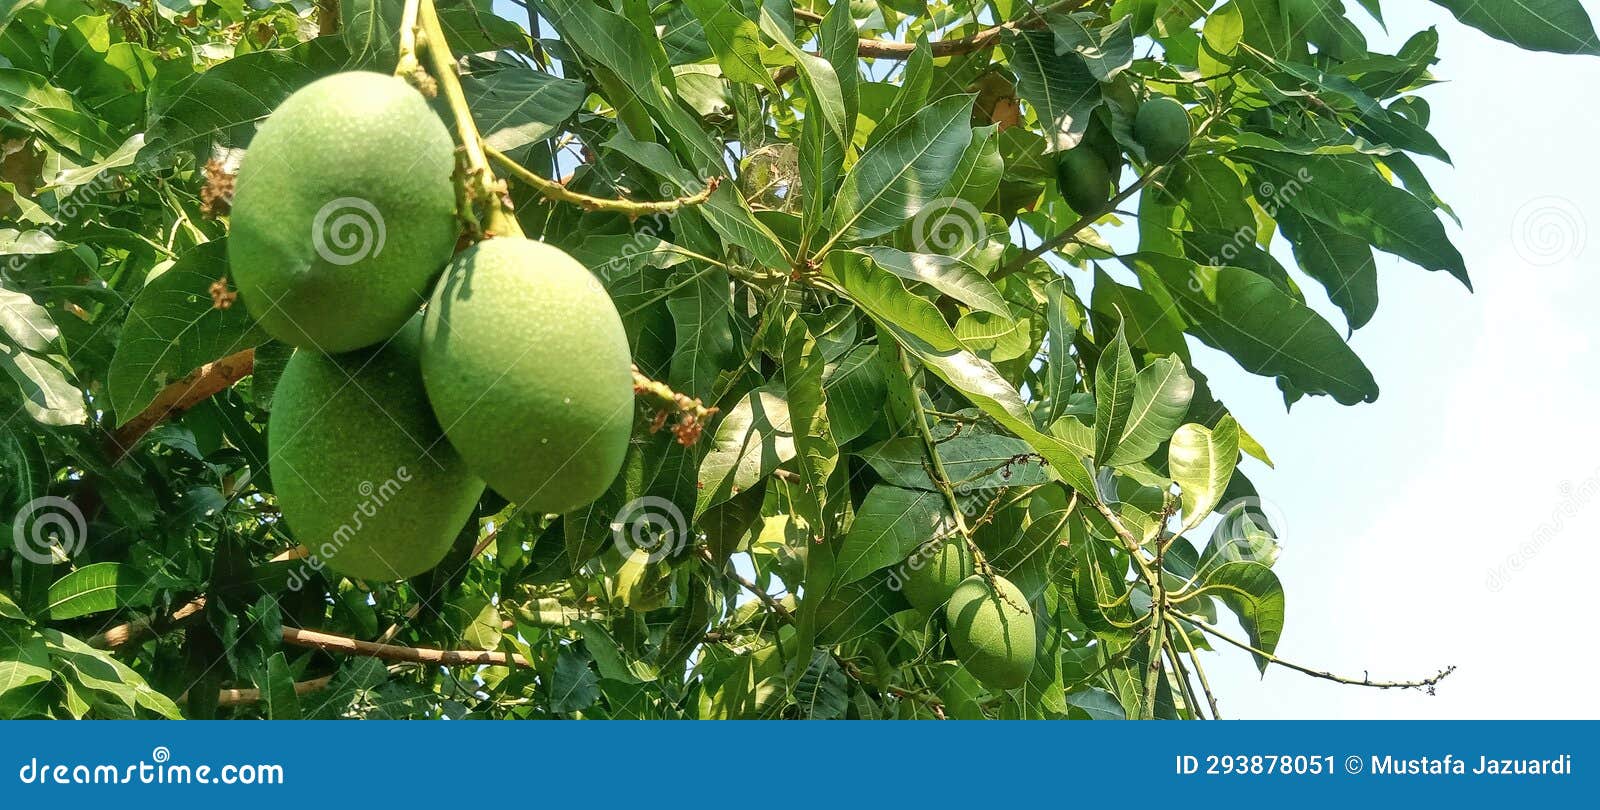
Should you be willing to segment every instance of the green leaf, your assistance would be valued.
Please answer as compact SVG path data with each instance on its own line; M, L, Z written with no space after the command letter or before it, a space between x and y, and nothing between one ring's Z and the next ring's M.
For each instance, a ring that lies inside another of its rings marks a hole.
M0 367L10 376L20 389L23 409L36 421L42 424L59 426L83 424L89 417L80 389L68 380L64 372L54 363L0 343Z
M728 0L688 0L685 4L700 22L706 39L726 79L733 82L748 83L771 87L771 77L762 60L763 49L757 24L743 13L739 6Z
M963 260L932 253L908 253L888 246L869 246L856 249L871 258L875 265L903 279L927 284L945 294L975 309L992 313L1008 319L1011 315L1010 308L995 286L971 265Z
M1123 331L1120 325L1106 350L1101 356L1095 372L1095 395L1096 405L1094 457L1097 463L1104 464L1113 454L1127 425L1133 405L1137 369Z
M838 550L835 586L841 586L855 582L878 570L902 561L921 544L952 530L952 523L940 494L934 492L879 485L869 490Z
M796 455L796 446L786 394L781 384L773 383L752 391L738 402L719 423L710 448L701 464L699 472L699 496L696 507L696 518L709 507L753 486Z
M958 435L940 442L938 447L941 460L950 479L949 483L958 495L1015 486L1029 486L1047 483L1050 479L1048 468L1034 460L1023 458L1033 450L1026 441L1013 437L990 433ZM861 450L858 454L887 483L898 487L936 491L938 487L929 472L926 450L918 437L897 437Z
M940 193L971 140L970 114L973 95L946 97L923 108L865 152L847 174L834 205L834 229L836 238L849 242L888 234L916 215Z
M1302 156L1247 149L1234 153L1257 168L1258 185L1264 182L1275 199L1284 200L1298 212L1429 270L1445 270L1471 288L1462 254L1450 243L1443 226L1431 207L1409 192L1388 183L1368 161L1350 156Z
M1281 377L1305 393L1327 393L1343 404L1375 401L1379 388L1366 366L1344 342L1336 330L1311 309L1283 293L1272 281L1243 268L1199 266L1182 259L1147 252L1125 257L1125 261L1151 283L1158 283L1170 293L1188 331L1209 345L1232 355L1246 370L1266 376Z
M475 70L462 78L463 89L471 109L473 118L487 145L504 153L545 140L557 132L580 107L588 94L583 82L558 77L523 66L494 63L494 69Z
M816 648L808 665L796 683L794 690L794 698L802 713L806 718L818 720L843 719L848 709L848 683L845 673L830 651Z
M1580 0L1496 0L1490 3L1479 0L1433 0L1439 5L1449 10L1463 23L1475 27L1493 37L1527 49L1569 54L1600 55L1592 22Z
M1068 320L1069 281L1057 278L1046 285L1046 319L1048 354L1044 393L1048 410L1043 414L1042 425L1053 424L1065 411L1077 378L1077 369L1071 354L1071 347L1078 331Z
M1128 720L1125 710L1115 696L1100 688L1091 687L1068 695L1066 699L1069 704L1084 711L1091 720Z
M113 699L123 709L130 714L140 707L166 719L182 719L181 713L171 699L151 688L139 674L104 651L93 648L76 638L48 628L41 630L54 663L53 671L67 675L77 682L83 690Z
M1195 386L1182 361L1175 357L1157 359L1139 372L1135 381L1132 406L1121 439L1105 465L1115 467L1138 463L1148 459L1162 443L1169 440L1187 413Z
M121 563L103 562L85 566L63 576L49 587L47 611L51 620L63 620L148 602L150 595L145 582Z
M60 333L45 309L37 304L31 297L23 293L0 287L0 330L17 346L30 352L46 352L59 337Z
M1324 286L1331 301L1342 310L1351 331L1367 324L1376 311L1379 296L1376 264L1372 250L1365 241L1348 235L1319 222L1302 217L1291 209L1279 211L1278 220L1280 229L1291 242L1296 259L1303 271Z
M1223 497L1238 460L1239 430L1232 416L1225 416L1213 429L1192 423L1181 426L1172 437L1169 448L1168 471L1179 487L1184 531L1192 530L1211 514Z
M48 650L43 637L34 631L0 625L0 697L11 691L36 684L49 682L52 678Z
M598 677L589 666L588 656L581 654L571 645L559 647L553 676L550 682L550 707L554 712L567 713L581 711L591 706L599 696Z
M1075 54L1057 55L1056 35L1048 31L1008 31L1003 41L1008 61L1017 75L1017 90L1020 97L1032 105L1045 134L1047 153L1067 150L1077 146L1086 132L1091 115L1103 100L1099 81L1082 58Z
M1191 597L1216 596L1235 614L1248 635L1252 646L1264 652L1273 653L1281 637L1285 619L1285 595L1279 580L1269 567L1256 562L1241 561L1225 563L1210 569L1205 574L1202 586L1191 592ZM1270 662L1260 655L1253 655L1260 671L1264 673Z
M90 111L83 109L71 94L51 84L45 76L12 67L0 67L0 109L28 127L39 132L61 148L85 160L89 160L111 151L117 146L118 140L110 135L103 124Z
M152 402L163 387L207 363L266 342L269 337L258 328L242 306L217 309L208 288L228 273L225 242L219 239L193 248L162 274L146 284L135 299L111 364L107 385L118 426L126 423Z
M302 714L291 671L284 653L280 651L268 657L264 682L258 685L267 717L274 720L301 720Z

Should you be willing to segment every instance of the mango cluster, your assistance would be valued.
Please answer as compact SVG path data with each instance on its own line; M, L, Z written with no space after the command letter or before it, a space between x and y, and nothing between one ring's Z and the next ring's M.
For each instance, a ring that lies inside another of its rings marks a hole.
M421 95L401 78L350 71L315 81L287 98L259 128L239 168L228 245L231 271L244 305L268 335L296 347L277 386L269 419L269 466L282 517L295 537L322 563L343 575L396 581L437 566L470 519L486 486L523 508L542 513L566 512L591 502L606 490L621 467L633 421L632 361L620 317L600 281L583 265L555 247L522 238L494 238L455 253L461 229L456 213L455 148L449 132Z
M1077 146L1059 154L1056 164L1058 190L1074 211L1084 216L1097 216L1105 212L1113 194L1124 160L1122 151L1111 131L1099 118L1092 118L1082 142ZM1169 164L1186 150L1193 133L1187 110L1178 100L1168 97L1157 96L1139 105L1132 122L1132 137L1151 164Z

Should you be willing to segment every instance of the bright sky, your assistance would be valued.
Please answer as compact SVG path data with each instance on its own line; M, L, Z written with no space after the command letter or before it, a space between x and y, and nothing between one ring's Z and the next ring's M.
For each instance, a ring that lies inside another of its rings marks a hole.
M1593 641L1600 618L1582 577L1600 567L1595 525L1600 515L1600 435L1592 415L1600 406L1600 377L1592 372L1600 280L1592 271L1600 252L1600 171L1594 149L1599 142L1600 58L1526 53L1462 26L1435 4L1386 2L1389 35L1368 24L1373 50L1393 52L1414 32L1437 25L1442 41L1435 75L1448 81L1424 92L1433 109L1430 129L1454 156L1454 168L1420 157L1432 183L1465 223L1451 234L1468 261L1476 295L1443 273L1430 273L1379 254L1381 303L1375 318L1352 339L1383 389L1377 403L1345 408L1326 398L1306 399L1287 414L1273 382L1241 372L1231 359L1196 344L1195 361L1244 426L1267 447L1279 470L1245 465L1285 535L1277 571L1288 594L1287 626L1278 653L1313 668L1379 679L1409 679L1457 665L1436 696L1335 685L1274 667L1260 680L1249 655L1232 649L1202 657L1226 718L1600 718L1600 701L1585 679L1599 658ZM1304 279L1306 297L1336 325L1344 323L1314 282ZM1584 0L1593 18L1600 22L1600 0ZM1072 272L1087 290L1088 271ZM520 8L499 11L520 20Z
M1315 668L1383 679L1426 675L1447 664L1460 666L1434 696L1338 686L1276 668L1260 681L1247 654L1212 655L1207 665L1226 718L1600 718L1600 700L1585 682L1597 659L1593 638L1599 618L1585 580L1600 564L1595 527L1600 509L1600 433L1595 427L1600 381L1594 371L1600 248L1600 177L1593 148L1600 142L1600 117L1594 113L1600 58L1532 54L1489 39L1428 2L1386 3L1390 41L1373 29L1374 50L1392 50L1411 33L1436 24L1443 39L1435 74L1449 82L1424 91L1433 111L1431 130L1453 155L1454 168L1421 158L1433 185L1465 223L1451 235L1466 257L1477 291L1470 295L1450 277L1389 260L1380 263L1381 304L1375 319L1352 340L1383 388L1377 403L1346 409L1325 398L1302 401L1287 415L1271 383L1229 368L1227 359L1205 350L1195 361L1244 424L1270 451L1280 471L1251 467L1252 478L1287 524L1278 571L1288 595L1287 625L1278 653ZM1324 298L1313 305L1341 324ZM1592 17L1600 21L1600 2L1585 2ZM1320 287L1307 282L1307 298L1320 298Z

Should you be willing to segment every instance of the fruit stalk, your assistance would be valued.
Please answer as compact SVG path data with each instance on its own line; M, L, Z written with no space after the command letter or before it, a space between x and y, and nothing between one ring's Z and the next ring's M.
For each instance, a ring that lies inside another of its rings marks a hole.
M515 218L511 216L504 198L504 185L497 180L487 159L482 141L475 124L459 78L455 57L449 49L433 0L418 0L418 21L429 63L449 106L456 123L466 158L465 181L470 192L469 197L485 200L487 208L483 229L486 235L522 237L523 233Z

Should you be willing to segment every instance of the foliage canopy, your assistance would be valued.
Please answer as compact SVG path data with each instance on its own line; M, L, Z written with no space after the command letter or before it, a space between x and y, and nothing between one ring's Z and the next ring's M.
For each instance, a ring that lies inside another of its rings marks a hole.
M1380 0L1064 0L1052 3L777 0L534 0L526 9L471 0L228 1L22 0L0 10L0 217L0 414L0 507L16 542L0 545L0 717L1214 717L1201 660L1219 639L1246 647L1264 670L1285 627L1285 594L1272 570L1279 546L1245 471L1272 463L1190 362L1195 339L1276 383L1286 403L1321 395L1349 405L1375 400L1379 383L1345 341L1377 308L1376 251L1469 282L1418 158L1450 159L1428 128L1438 32L1418 31L1395 54L1372 53L1356 17L1383 20ZM355 582L309 566L278 519L264 429L287 352L230 302L225 246L230 172L260 122L294 90L335 71L417 65L403 21L418 15L440 35L421 38L440 116L461 136L465 232L519 230L565 249L601 278L624 318L641 385L625 471L598 502L565 516L532 514L487 493L444 564L405 583ZM980 578L1004 579L1005 615L1031 618L1036 662L1020 688L988 688L962 665L940 612L912 609L900 586L954 544ZM1467 24L1522 48L1600 54L1579 0L1434 0ZM1194 135L1172 158L1147 154L1136 120L1150 98L1181 101ZM1116 194L1061 194L1057 166L1086 159L1106 166ZM1306 303L1314 283L1343 316L1336 326ZM1247 639L1214 627L1231 612Z

